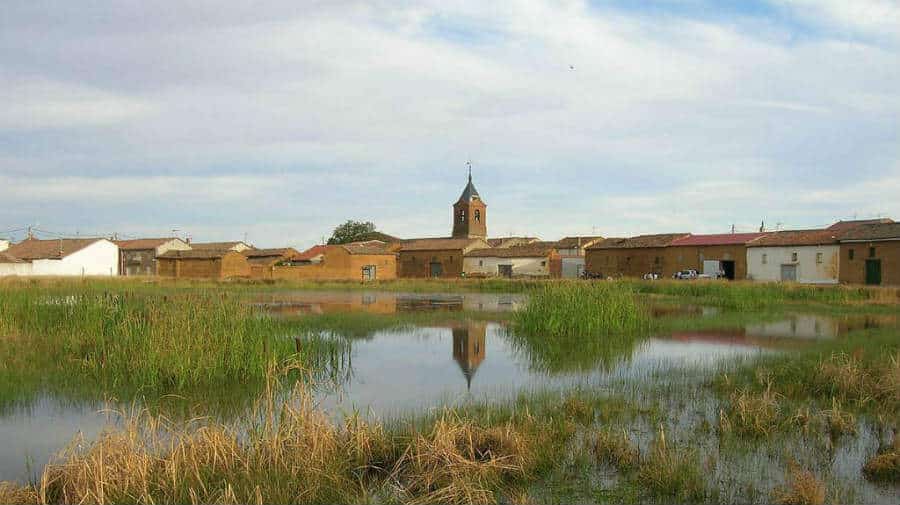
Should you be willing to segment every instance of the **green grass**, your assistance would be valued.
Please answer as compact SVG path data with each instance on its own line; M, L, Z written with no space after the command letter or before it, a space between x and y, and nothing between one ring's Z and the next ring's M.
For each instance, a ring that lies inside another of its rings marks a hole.
M101 391L120 398L143 394L154 396L262 384L269 360L295 360L307 367L313 367L341 350L346 345L336 340L317 338L295 322L273 318L244 304L227 292L204 290L164 294L126 291L98 291L95 286L15 287L3 285L0 292L0 405L11 403L40 389ZM301 338L300 354L294 337Z

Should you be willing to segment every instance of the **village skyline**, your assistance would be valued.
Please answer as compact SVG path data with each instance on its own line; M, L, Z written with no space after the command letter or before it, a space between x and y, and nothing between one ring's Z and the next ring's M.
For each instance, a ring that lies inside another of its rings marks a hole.
M346 219L374 221L382 231L403 237L444 235L450 216L445 202L455 197L469 161L492 210L492 234L556 238L569 235L620 235L688 230L704 233L757 230L761 221L774 228L814 228L842 219L900 215L900 84L899 7L889 2L788 1L649 3L523 0L500 6L422 2L384 7L355 3L302 5L292 2L197 4L188 9L162 3L134 6L102 1L83 6L12 1L0 22L0 94L6 96L0 126L0 231L32 226L59 234L160 236L174 228L199 240L245 239L260 245L312 245Z

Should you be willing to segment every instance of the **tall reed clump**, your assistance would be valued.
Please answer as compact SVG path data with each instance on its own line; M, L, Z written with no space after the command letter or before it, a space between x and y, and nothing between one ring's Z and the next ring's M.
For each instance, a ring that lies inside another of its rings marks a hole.
M514 313L510 341L527 354L534 367L554 371L581 370L594 368L599 364L612 364L622 357L630 354L637 338L650 328L650 317L647 311L637 302L631 289L624 285L616 283L549 283L531 294L524 308Z
M154 393L177 392L236 384L262 383L270 359L284 360L296 353L298 345L289 337L292 333L291 323L270 317L225 293L206 290L138 295L127 292L98 292L89 288L62 290L27 288L6 290L0 298L0 334L10 335L7 341L0 341L0 354L17 355L25 368L39 369L47 381L61 376L70 382L97 384L114 393L126 390ZM340 344L330 341L303 342L301 356L310 359Z
M826 493L825 485L812 472L800 468L793 464L790 469L786 485L775 489L772 493L773 502L781 505L821 505L825 503Z
M517 330L534 333L542 333L548 337L589 336L607 336L621 334L632 334L649 328L649 317L645 310L638 304L631 289L623 284L605 283L558 283L548 284L532 293L524 308L515 314L515 326Z
M270 379L251 417L249 429L240 429L203 418L179 425L145 412L124 416L124 421L92 442L77 439L54 462L46 466L38 482L32 486L0 485L0 498L29 503L357 503L377 501L413 503L496 503L499 497L529 476L544 457L541 447L551 442L553 426L524 414L501 422L480 423L449 409L422 429L409 425L393 433L378 423L369 423L354 415L341 424L335 423L316 405L306 385L298 382L285 402L278 404L278 381Z
M863 468L864 475L870 480L880 482L900 482L900 437L895 432L892 442L889 446L881 448L877 454L869 460Z

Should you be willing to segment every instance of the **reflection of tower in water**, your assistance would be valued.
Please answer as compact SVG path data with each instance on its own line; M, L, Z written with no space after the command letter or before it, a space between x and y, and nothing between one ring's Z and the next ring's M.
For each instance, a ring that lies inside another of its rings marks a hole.
M485 340L487 323L483 322L472 321L467 323L465 327L452 328L453 342L453 357L460 367L467 383L467 389L471 390L471 382L479 366L485 360Z

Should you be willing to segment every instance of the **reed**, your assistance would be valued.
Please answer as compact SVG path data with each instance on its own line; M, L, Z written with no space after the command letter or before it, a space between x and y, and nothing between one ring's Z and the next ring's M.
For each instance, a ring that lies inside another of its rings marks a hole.
M227 292L203 291L160 294L133 293L126 290L101 292L89 286L82 288L17 288L4 285L0 298L0 359L0 375L22 390L65 387L75 384L122 397L138 393L153 395L262 383L268 360L298 359L311 366L341 350L345 344L337 340L318 338L303 331L303 327L294 322L273 318L245 304ZM0 386L0 404L15 395L12 385Z

